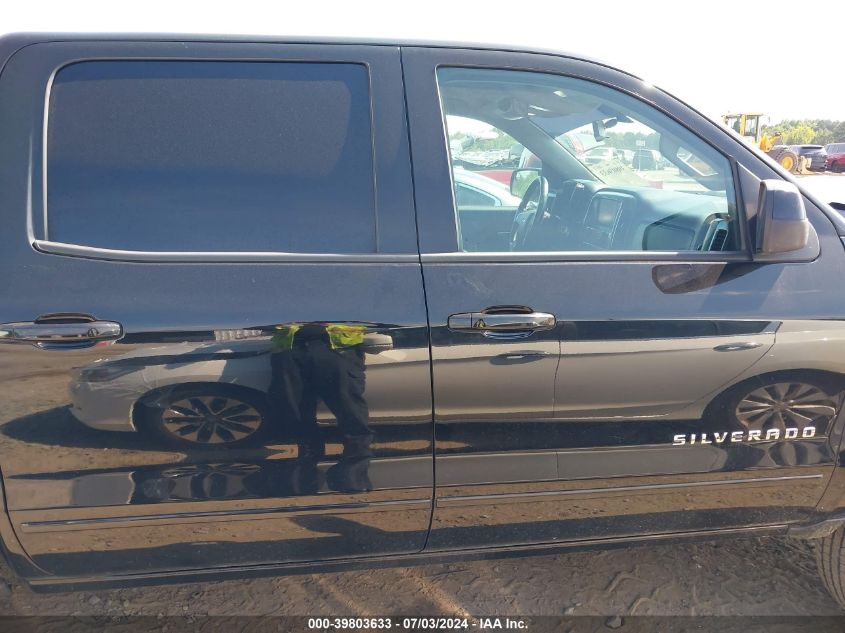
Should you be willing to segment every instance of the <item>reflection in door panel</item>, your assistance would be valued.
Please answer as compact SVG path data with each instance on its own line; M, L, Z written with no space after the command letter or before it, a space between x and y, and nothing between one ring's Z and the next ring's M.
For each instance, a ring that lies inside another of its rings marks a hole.
M107 357L74 369L71 390L74 416L88 426L105 430L124 431L135 430L135 406L149 406L159 393L196 383L238 386L266 398L272 379L272 356L281 351L274 344L273 339L281 326L213 331L214 342L190 341L203 333L170 333L169 338L185 338L185 342L159 346L147 345L116 357ZM378 329L366 325L360 346L367 359L367 374L385 374L368 383L368 396L397 403L395 410L377 410L376 415L391 415L394 419L406 414L417 415L425 408L425 399L392 377L398 365L427 364L427 354L420 354L415 350L393 345L394 336L406 342L411 334L397 329L394 335L379 333ZM328 420L332 416L324 402L320 402L317 419ZM140 338L131 336L123 339L124 345Z
M633 534L644 528L654 532L696 530L705 525L731 525L801 519L824 489L835 454L827 436L842 405L844 382L836 373L838 349L845 344L845 321L740 321L691 319L663 321L569 321L559 325L562 354L555 375L555 411L545 417L437 414L438 488L432 547L438 549L467 546L479 540L494 545ZM453 357L478 358L471 343L448 350ZM467 375L484 375L485 360L479 359ZM527 378L516 365L510 368L510 382ZM496 386L507 394L508 378L502 377ZM438 364L447 354L435 355L435 390Z
M6 346L2 351L19 369L29 365L33 369L10 400L12 416L4 422L0 438L9 509L28 552L41 567L71 575L85 573L91 554L107 543L113 556L93 556L100 572L123 573L137 564L146 569L170 569L188 566L191 548L206 548L194 566L345 557L361 553L419 549L429 513L431 465L429 425L430 398L426 383L429 370L425 328L354 322L308 322L224 330L129 334L115 345L53 354L52 372L38 370L45 351L31 346ZM273 367L272 358L295 354L300 365L319 355L322 370L308 379L320 381L320 413L304 423L294 405L271 394L273 381L289 382L281 397L305 399L314 385L302 379L301 369ZM355 397L363 398L365 437L352 431L335 403L353 383L338 379L341 371L367 387ZM287 348L279 346L279 331L294 330ZM361 370L348 366L350 351Z
M554 332L544 332L525 339L493 341L478 334L455 333L446 328L435 328L431 334L436 346L433 351L438 370L434 375L435 387L439 396L437 404L439 415L444 418L519 419L546 418L552 415L554 403L554 377L559 361L560 344ZM515 373L520 379L514 382Z
M621 321L588 321L564 323L562 327L562 354L556 382L555 418L599 418L633 416L641 417L670 415L719 390L749 369L767 353L774 343L778 323L763 321L719 321L691 319L687 320Z

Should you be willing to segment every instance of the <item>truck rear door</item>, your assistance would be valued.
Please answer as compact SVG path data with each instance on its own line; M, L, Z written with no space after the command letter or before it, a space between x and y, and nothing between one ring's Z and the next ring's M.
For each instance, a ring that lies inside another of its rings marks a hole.
M2 298L0 302L0 459L8 509L18 539L37 567L58 576L115 575L404 553L421 550L428 530L432 495L432 443L428 333L417 249L399 51L393 47L157 42L72 41L30 44L11 57L0 78L0 186Z

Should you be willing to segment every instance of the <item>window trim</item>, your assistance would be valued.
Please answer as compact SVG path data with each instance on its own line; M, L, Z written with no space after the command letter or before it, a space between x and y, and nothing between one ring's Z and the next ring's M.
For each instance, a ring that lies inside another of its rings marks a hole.
M173 263L178 262L197 263L246 262L297 262L301 263L316 262L371 263L378 262L388 263L419 262L419 256L414 254L370 253L355 254L335 253L301 253L262 251L148 251L110 249L99 247L93 247L33 238L32 245L35 250L48 254L60 255L112 261Z
M69 254L67 246L75 246L88 251L102 251L102 259L119 259L124 260L131 254L138 254L144 262L152 260L151 254L160 253L169 260L174 256L198 253L207 257L246 253L251 257L261 256L263 261L269 261L263 257L276 255L293 256L301 254L279 251L266 252L248 251L146 251L114 249L56 242L49 240L48 177L48 152L50 101L55 80L61 71L75 65L94 62L134 62L229 63L337 64L347 64L363 66L367 74L367 98L370 133L369 153L372 165L371 193L372 197L373 244L375 249L373 253L363 253L362 255L377 254L379 245L379 215L377 181L376 142L376 125L374 113L372 71L370 63L363 61L337 61L282 59L240 59L218 58L194 59L133 57L121 59L95 58L70 60L53 69L48 79L44 100L41 159L42 191L42 224L43 240L33 240L33 246L46 252L56 252L50 249L64 250L64 254ZM312 257L325 257L326 254L300 253ZM106 253L127 254L117 257L108 257ZM233 261L228 257L217 261ZM339 253L336 255L355 255L347 253ZM210 261L190 259L186 261Z
M468 69L530 72L563 77L601 86L640 102L676 124L726 160L729 166L733 196L727 200L734 205L740 250L712 252L690 251L592 251L530 252L465 252L461 251L433 252L421 252L421 262L426 263L479 263L596 262L636 262L715 263L748 262L753 260L747 224L748 220L737 174L736 159L721 149L683 120L656 102L629 88L591 73L552 68L562 62L572 62L589 67L597 65L584 60L536 53L509 53L505 51L467 51L448 49L414 48L427 58L424 62L431 69L438 116L440 121L445 161L450 173L454 220L458 237L460 232L454 197L454 183L451 172L451 158L443 105L437 73L442 68L464 68ZM507 54L509 58L506 62L496 59L485 61L466 60L466 55L460 53L468 53L477 59L482 55L494 58ZM621 72L611 68L601 67L601 74ZM454 58L443 62L444 53L451 54ZM631 78L642 83L644 87L651 87L637 78ZM456 249L460 247L459 238L455 243Z
M425 253L420 256L422 263L466 263L471 264L486 263L603 262L617 262L658 263L662 262L685 263L720 263L749 262L750 258L744 252L734 251L719 252L723 256L715 257L707 252L690 251L528 251L524 252L459 252Z

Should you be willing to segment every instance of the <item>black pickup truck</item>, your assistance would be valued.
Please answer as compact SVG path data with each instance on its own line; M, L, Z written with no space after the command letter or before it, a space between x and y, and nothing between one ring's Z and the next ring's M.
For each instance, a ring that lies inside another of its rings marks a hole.
M840 468L845 384L845 220L802 189L778 166L672 96L608 65L566 55L438 44L120 36L15 35L0 39L0 462L2 481L0 536L7 561L32 587L46 589L364 565L667 539L779 533L817 540L824 582L844 605L845 470ZM457 170L466 191L454 196Z

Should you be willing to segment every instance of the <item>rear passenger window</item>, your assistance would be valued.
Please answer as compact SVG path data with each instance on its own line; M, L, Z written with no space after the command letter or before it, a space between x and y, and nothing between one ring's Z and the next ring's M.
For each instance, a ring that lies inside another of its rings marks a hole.
M47 240L72 244L132 251L370 253L376 249L373 154L368 72L364 65L349 63L126 61L98 61L72 64L57 73L50 92L47 153Z

